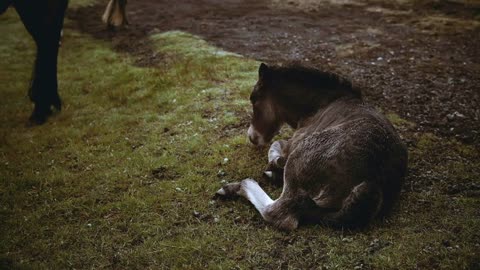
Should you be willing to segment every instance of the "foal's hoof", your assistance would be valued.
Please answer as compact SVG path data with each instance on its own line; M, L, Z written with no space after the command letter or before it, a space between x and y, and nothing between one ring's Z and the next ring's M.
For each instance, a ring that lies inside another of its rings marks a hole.
M276 185L281 185L283 182L283 170L275 169L277 170L267 170L263 172L263 177L271 183L272 183Z
M266 176L268 178L272 179L274 176L274 172L272 171L264 171L264 176Z
M283 170L286 164L286 160L284 157L280 156L269 162L265 170L268 171L270 171Z
M224 185L224 186L215 193L218 195L224 197L230 197L238 195L241 189L241 183L237 182L233 183L232 183Z
M272 161L275 167L279 169L283 169L284 168L286 164L286 160L285 157L281 156L278 157Z
M283 176L284 168L286 163L286 159L284 157L280 156L268 163L263 174L266 178L275 183L279 184L283 182Z

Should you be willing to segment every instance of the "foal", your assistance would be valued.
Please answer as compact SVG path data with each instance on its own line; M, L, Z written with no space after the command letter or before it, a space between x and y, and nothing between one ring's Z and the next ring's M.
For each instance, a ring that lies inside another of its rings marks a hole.
M217 193L222 196L243 196L253 204L265 220L280 229L293 230L301 223L322 223L337 227L363 227L373 218L387 213L398 196L407 170L407 151L390 122L373 108L363 102L360 91L352 86L351 82L345 80L334 74L300 66L281 67L277 66L268 66L262 63L259 69L259 78L250 97L253 108L253 116L248 132L249 140L256 145L263 145L269 142L278 132L282 124L286 123L297 130L291 139L276 141L271 145L268 154L269 168L283 176L284 183L282 195L277 200L272 200L253 179L246 179L240 182L224 185ZM269 171L265 173L270 176L273 172Z

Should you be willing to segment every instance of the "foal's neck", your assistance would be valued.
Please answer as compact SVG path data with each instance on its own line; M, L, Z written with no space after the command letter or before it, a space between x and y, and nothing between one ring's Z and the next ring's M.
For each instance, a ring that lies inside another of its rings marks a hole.
M328 99L322 99L318 100L312 99L312 103L308 105L311 109L305 110L290 108L294 110L292 110L287 114L286 123L290 125L294 129L300 128L311 124L313 119L319 117L326 110L332 106L335 106L336 103L338 106L345 107L353 101L361 101L361 98L348 94L343 95L335 96Z

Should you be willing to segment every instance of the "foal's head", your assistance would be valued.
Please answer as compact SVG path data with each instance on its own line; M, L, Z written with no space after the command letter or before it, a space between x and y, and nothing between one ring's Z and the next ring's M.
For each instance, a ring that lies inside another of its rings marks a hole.
M291 127L296 127L299 121L315 113L320 108L325 106L337 98L344 96L349 96L361 98L360 92L352 87L351 82L335 74L297 65L284 67L278 66L268 66L262 62L259 68L259 78L250 96L250 100L253 107L253 117L248 132L248 136L251 142L256 145L263 145L269 142L278 132L283 123L288 123Z
M250 96L250 100L253 107L253 115L250 126L248 130L248 138L253 144L261 146L270 141L276 134L280 128L283 121L279 115L278 108L275 104L274 99L274 94L270 89L272 86L271 73L268 66L262 62L259 69L259 78Z

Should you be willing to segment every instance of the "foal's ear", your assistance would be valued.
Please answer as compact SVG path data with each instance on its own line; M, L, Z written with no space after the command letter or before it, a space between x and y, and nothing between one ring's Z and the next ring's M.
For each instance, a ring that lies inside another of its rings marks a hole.
M265 78L266 78L270 70L268 66L264 63L261 63L259 69L259 77L260 79Z

